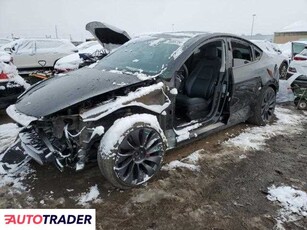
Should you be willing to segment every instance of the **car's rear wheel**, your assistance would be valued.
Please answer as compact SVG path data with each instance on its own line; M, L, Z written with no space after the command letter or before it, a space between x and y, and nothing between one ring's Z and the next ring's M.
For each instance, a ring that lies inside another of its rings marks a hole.
M287 63L283 62L280 67L279 70L280 75L280 79L286 79L287 77L287 71L288 67Z
M134 122L133 119L127 119L123 118L113 124L101 140L97 158L99 166L102 173L110 183L119 188L125 189L143 184L155 175L160 169L165 149L163 134L160 128L157 128L157 125L153 125L146 120L141 119ZM110 144L110 137L116 138L114 132L118 138ZM155 120L156 118L151 115L146 116L152 116Z
M276 103L276 94L275 90L271 87L264 87L261 94L259 99L255 107L254 114L248 121L253 124L258 125L265 125L273 120Z

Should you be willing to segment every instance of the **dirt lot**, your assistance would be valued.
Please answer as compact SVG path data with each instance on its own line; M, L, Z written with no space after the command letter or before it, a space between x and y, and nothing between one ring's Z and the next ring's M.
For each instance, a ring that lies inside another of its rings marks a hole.
M273 229L276 223L279 207L278 203L269 201L266 197L268 189L271 185L289 185L306 192L307 188L307 121L300 124L302 131L291 135L287 133L274 135L264 141L265 147L258 149L246 149L224 144L228 139L236 136L250 127L245 124L241 124L181 148L168 152L165 158L165 163L181 159L198 150L201 157L197 164L198 170L190 170L182 167L171 170L163 170L145 186L136 189L121 191L113 188L101 175L98 167L91 167L79 174L68 170L63 173L58 172L53 166L40 166L33 162L30 165L31 171L23 182L26 191L22 188L16 189L13 182L0 187L0 208L95 208L97 215L97 229ZM80 204L80 196L89 192L89 188L97 185L100 196L92 202ZM307 229L307 217L297 221L283 223L283 227L287 229ZM288 105L287 107L304 118L303 113Z

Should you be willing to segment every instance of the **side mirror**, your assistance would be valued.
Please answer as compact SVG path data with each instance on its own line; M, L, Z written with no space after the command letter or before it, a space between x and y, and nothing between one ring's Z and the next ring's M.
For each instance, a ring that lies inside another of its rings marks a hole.
M12 48L8 47L7 47L3 50L11 54L13 52Z

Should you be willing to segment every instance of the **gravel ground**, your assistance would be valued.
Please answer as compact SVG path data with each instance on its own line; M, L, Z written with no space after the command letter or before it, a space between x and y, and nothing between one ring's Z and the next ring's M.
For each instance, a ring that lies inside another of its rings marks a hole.
M224 145L225 141L238 135L243 131L251 127L246 124L241 124L210 136L194 143L168 152L165 158L165 165L175 160L187 161L181 160L197 150L198 161L194 159L195 170L181 167L170 170L163 170L152 180L146 185L139 188L123 191L114 188L102 177L98 168L95 164L78 173L67 170L61 173L52 166L40 166L32 161L26 168L28 172L20 187L16 181L0 185L0 208L95 208L97 215L97 229L273 229L278 218L280 206L277 202L272 202L267 199L268 189L271 185L289 185L306 192L307 188L307 122L303 121L300 127L302 131L290 135L286 133L273 135L265 140L266 147L257 150L240 148ZM285 222L281 225L286 229L307 229L307 218L303 217L293 222ZM292 111L304 118L303 112L297 110L291 106L287 105ZM0 114L2 124L11 121ZM22 171L18 174L15 173L14 178L22 177Z

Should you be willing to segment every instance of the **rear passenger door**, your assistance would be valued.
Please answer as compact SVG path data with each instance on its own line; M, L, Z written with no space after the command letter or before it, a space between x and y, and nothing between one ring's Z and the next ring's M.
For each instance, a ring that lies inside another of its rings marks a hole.
M59 47L61 46L61 42L60 41L46 40L48 39L44 40L38 40L37 39L35 49L36 47L36 59L37 63L45 64L46 65L42 67L53 67L55 61L62 57L62 55L59 55Z
M260 57L256 57L254 53L254 47L249 43L239 39L230 39L232 59L232 64L233 82L234 82L232 99L230 104L231 116L230 120L234 119L236 121L245 121L249 116L254 102L258 95L259 88L261 85L261 77L257 63Z

